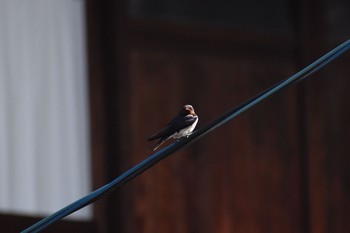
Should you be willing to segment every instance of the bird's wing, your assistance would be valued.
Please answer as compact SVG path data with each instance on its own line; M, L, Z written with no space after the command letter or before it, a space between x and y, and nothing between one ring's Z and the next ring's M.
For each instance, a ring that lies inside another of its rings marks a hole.
M182 129L187 127L191 125L196 121L197 117L198 116L188 115L186 116L178 116L171 121L168 125L157 133L151 136L148 140L154 140L160 138L166 138L174 134Z

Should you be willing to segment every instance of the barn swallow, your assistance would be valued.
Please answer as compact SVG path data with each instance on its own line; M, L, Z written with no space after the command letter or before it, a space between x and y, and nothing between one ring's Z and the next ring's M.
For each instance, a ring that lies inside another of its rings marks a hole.
M195 112L193 107L190 105L184 105L178 115L164 128L157 133L152 136L148 138L149 141L157 139L159 139L159 141L153 146L152 150L154 151L167 140L171 138L178 139L184 137L188 137L192 132L196 126L196 125L198 121L198 117Z

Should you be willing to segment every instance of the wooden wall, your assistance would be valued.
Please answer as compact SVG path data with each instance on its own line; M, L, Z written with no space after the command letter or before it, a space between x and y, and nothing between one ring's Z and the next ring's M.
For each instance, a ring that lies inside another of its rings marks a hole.
M270 232L295 232L301 230L297 220L300 212L300 196L298 170L298 153L296 128L297 124L295 98L295 89L277 97L234 121L201 141L179 153L148 172L131 184L130 195L135 206L128 218L138 217L138 224L131 224L130 232L169 232L169 228L176 232L231 232L235 230L242 232L256 232L260 228ZM180 106L186 103L193 104L200 118L199 127L236 105L252 94L256 93L274 83L280 77L284 77L293 72L292 66L283 59L260 58L258 52L253 60L243 57L225 57L217 55L207 55L190 52L166 49L157 50L140 48L136 46L131 49L129 56L130 62L130 124L132 146L130 150L131 164L141 160L147 156L147 150L151 144L144 139L166 124L177 112ZM275 220L280 222L276 228Z
M170 233L221 232L292 232L346 232L350 230L348 218L350 207L349 196L350 186L348 132L347 120L350 93L347 80L349 56L345 56L325 70L315 74L314 78L299 84L268 100L202 139L155 166L131 182L96 204L95 218L100 232L166 232ZM301 25L294 36L288 36L223 29L212 27L201 27L184 24L131 19L119 11L124 4L113 2L100 4L90 0L88 7L90 27L89 32L92 138L95 188L101 186L150 155L148 148L153 144L146 141L147 137L168 123L184 103L192 104L200 118L198 128L246 99L294 73L301 67L329 50L334 45L324 41L312 44L315 35L300 33L308 30ZM307 20L307 15L300 13L299 20ZM309 6L297 5L301 10Z
M308 91L306 101L307 110L308 114L306 120L309 132L308 139L308 169L311 211L310 215L311 217L310 221L313 232L347 232L350 228L349 220L350 208L350 167L349 126L348 121L350 101L350 95L347 87L350 85L348 75L350 71L349 66L349 56L343 57L341 61L336 62L324 71L324 76L312 83L308 83Z

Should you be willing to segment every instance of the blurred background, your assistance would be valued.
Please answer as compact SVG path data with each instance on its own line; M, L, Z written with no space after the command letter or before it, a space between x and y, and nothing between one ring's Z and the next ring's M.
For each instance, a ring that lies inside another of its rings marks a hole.
M184 104L192 104L199 116L199 128L243 101L293 74L349 38L350 2L343 0L271 0L267 1L129 0L112 1L102 0L1 0L0 6L0 232L17 232L105 184L150 155L151 144L146 139L170 121ZM243 114L234 120L152 168L126 185L90 206L48 228L45 232L82 232L101 233L124 232L171 232L178 233L241 232L248 233L263 232L318 233L350 232L350 126L346 119L350 116L349 67L350 55L345 54L306 80L273 97Z

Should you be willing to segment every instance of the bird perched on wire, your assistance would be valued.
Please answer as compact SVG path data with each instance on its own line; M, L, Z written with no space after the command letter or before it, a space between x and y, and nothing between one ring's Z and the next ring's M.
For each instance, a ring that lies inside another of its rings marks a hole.
M198 117L195 112L193 107L190 105L184 105L178 115L164 128L157 133L148 138L149 142L150 141L158 139L160 140L152 147L153 152L167 140L171 138L178 139L184 137L188 137L192 132L196 126L198 122Z

